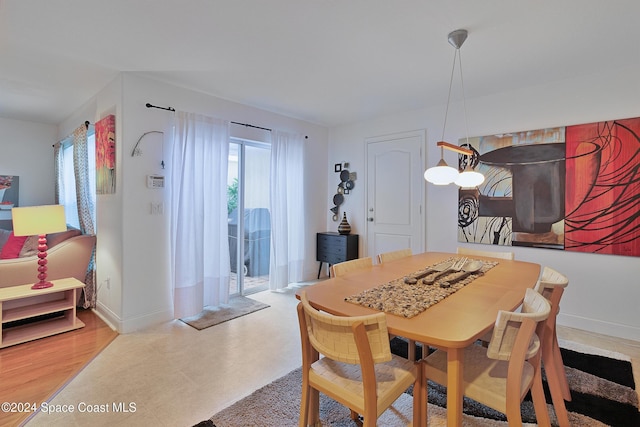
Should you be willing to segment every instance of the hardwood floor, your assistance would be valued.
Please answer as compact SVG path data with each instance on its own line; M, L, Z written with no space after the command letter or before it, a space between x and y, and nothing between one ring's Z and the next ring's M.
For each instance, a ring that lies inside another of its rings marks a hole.
M90 310L78 310L78 318L85 323L85 327L80 329L5 348L0 350L0 402L11 402L22 405L26 403L38 406L49 399L67 383L114 339L118 334ZM0 413L0 425L15 426L19 425L31 416L32 411L5 412L4 408Z

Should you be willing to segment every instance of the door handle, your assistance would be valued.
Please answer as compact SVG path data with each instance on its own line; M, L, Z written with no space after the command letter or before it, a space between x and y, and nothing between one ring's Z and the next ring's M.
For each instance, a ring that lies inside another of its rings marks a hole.
M374 218L373 217L369 217L366 219L370 222L373 222L374 220Z

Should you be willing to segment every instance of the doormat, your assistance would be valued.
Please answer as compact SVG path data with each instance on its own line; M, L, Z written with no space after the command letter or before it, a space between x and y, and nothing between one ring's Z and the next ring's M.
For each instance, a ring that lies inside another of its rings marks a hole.
M266 308L270 307L269 305L243 296L236 296L230 298L228 303L217 307L209 306L205 307L201 313L193 316L181 318L180 320L196 329L201 330Z

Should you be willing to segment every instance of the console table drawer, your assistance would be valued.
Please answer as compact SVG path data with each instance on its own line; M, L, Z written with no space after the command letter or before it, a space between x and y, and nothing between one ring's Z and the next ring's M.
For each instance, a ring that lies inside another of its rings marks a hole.
M347 250L347 245L343 241L327 239L324 238L328 236L318 236L317 248L319 256L322 254L326 255L330 254L334 254L342 256L346 256Z

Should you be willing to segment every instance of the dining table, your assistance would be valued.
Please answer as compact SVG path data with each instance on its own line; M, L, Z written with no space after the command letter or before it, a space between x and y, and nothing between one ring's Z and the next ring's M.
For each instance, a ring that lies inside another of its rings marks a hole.
M469 283L419 313L409 316L387 313L387 324L390 335L400 336L447 352L447 426L461 426L463 411L463 351L493 328L499 310L514 311L523 301L526 289L534 287L540 275L540 265L530 262L492 258L474 255L467 258L494 265L487 271L478 275ZM337 316L356 316L381 312L377 309L348 301L351 297L393 282L435 265L462 258L455 253L439 252L425 252L389 262L370 266L299 289L297 293L305 291L312 307ZM419 422L413 425L427 425L426 396Z

